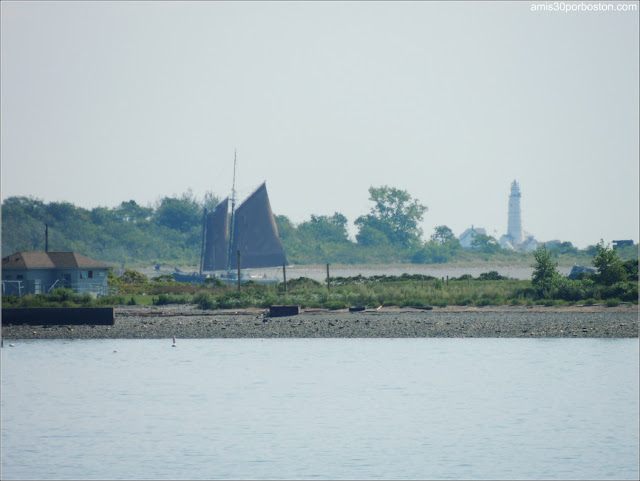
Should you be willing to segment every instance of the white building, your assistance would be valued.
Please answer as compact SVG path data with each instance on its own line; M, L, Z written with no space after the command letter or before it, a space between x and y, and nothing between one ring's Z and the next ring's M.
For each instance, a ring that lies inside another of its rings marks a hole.
M466 229L459 238L460 243L462 248L467 249L472 249L472 245L473 241L478 234L487 235L485 229L481 228L474 228L473 225L470 229Z

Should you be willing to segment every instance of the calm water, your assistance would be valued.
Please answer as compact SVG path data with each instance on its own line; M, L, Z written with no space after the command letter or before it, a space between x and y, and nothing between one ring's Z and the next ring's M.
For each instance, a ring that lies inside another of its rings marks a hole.
M498 479L637 479L639 473L638 340L426 339L179 340L173 349L170 340L14 341L2 349L2 479L200 479L204 478L279 479L481 478Z

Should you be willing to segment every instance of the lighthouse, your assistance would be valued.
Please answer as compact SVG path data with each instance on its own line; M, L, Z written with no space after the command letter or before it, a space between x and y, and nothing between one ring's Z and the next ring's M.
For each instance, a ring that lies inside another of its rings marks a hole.
M510 239L511 243L514 247L522 244L524 240L521 219L520 199L521 195L518 183L514 180L511 186L511 192L509 197L508 220L508 224L507 235Z

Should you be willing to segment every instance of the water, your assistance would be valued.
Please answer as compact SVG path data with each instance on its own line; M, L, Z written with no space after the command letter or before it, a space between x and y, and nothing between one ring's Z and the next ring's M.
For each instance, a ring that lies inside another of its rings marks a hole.
M179 340L175 349L168 340L13 341L2 349L2 479L13 479L445 479L638 479L638 339L415 339Z
M360 275L367 277L378 275L399 276L405 273L428 275L438 278L457 277L467 274L477 277L482 273L486 273L490 271L496 271L501 275L520 280L530 280L533 271L533 267L521 266L496 266L492 265L480 266L469 266L463 267L450 264L433 264L429 265L411 264L402 264L397 266L383 265L330 266L330 277L348 277ZM287 280L306 277L322 282L326 282L326 265L298 265L286 267ZM265 279L283 281L282 267L272 267L270 268L261 268L243 269L243 275L249 277L254 276L258 278L265 277ZM150 267L139 270L150 278L162 274L172 275L172 271L156 271ZM569 274L572 266L558 266L558 272L565 276Z

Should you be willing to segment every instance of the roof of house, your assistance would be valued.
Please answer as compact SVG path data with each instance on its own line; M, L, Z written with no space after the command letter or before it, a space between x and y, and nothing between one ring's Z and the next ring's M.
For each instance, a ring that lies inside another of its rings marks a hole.
M2 269L32 269L55 268L109 268L110 266L101 262L80 254L73 252L55 252L32 251L28 252L18 252L10 255L2 259Z
M486 230L483 228L476 228L472 227L465 230L460 236L460 238L463 238L469 235L478 235L476 234L486 235Z

